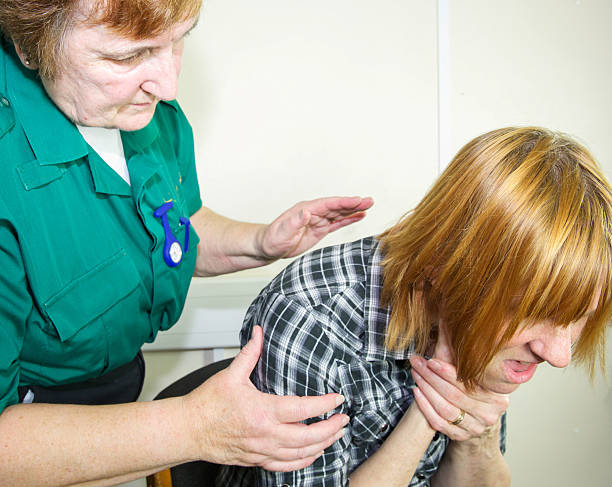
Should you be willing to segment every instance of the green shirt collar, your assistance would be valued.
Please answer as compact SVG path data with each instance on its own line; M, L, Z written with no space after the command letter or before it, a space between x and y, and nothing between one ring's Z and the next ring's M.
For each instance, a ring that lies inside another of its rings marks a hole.
M22 126L37 160L42 165L65 163L88 155L88 148L75 126L57 108L47 95L38 78L37 71L30 70L24 67L19 60L13 48L3 42L2 53L8 95L12 102L18 119Z
M6 87L7 94L11 100L30 145L39 164L44 165L60 164L76 160L89 155L90 166L96 192L102 193L127 195L130 191L128 185L94 153L90 155L90 149L75 126L56 106L48 96L35 71L25 68L20 61L13 47L5 40L1 40L0 63L0 92ZM128 132L121 131L125 155L127 160L137 153L141 152L155 141L160 133L156 116L144 129ZM164 102L177 110L176 101ZM149 168L153 173L155 168Z
M34 153L41 164L55 164L68 162L86 156L88 152L87 146L82 137L72 122L59 110L48 96L38 77L37 72L23 67L13 50L13 55L6 55L6 73L10 94ZM147 126L142 129L131 132L122 132L122 137L132 151L136 152L142 150L151 144L159 136L159 128L154 118ZM53 137L49 136L49 127L53 127Z

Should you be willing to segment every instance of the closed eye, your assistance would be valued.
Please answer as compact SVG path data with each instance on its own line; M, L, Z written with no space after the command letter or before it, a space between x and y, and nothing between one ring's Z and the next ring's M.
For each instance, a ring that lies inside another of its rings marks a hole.
M135 64L137 62L148 55L149 55L151 50L147 48L148 49L143 49L136 52L132 54L125 56L115 56L117 57L109 56L110 60L118 64L125 65Z

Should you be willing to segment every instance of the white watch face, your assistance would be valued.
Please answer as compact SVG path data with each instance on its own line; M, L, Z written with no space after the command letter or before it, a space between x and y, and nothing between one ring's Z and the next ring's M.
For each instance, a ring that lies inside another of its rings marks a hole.
M171 259L175 264L180 262L183 254L180 244L177 242L173 242L170 247L169 254Z

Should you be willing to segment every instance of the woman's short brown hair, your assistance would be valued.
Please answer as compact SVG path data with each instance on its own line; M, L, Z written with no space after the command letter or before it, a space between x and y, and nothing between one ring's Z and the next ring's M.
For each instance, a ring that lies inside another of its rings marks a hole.
M0 28L5 35L17 44L25 57L38 66L41 77L51 79L56 76L60 68L63 51L63 39L77 20L106 25L116 32L132 39L140 39L160 34L178 22L195 17L199 14L202 0L45 0L1 0L0 5Z
M492 131L476 138L463 147L417 207L381 236L384 258L383 301L393 306L386 343L391 348L404 348L414 339L421 354L426 347L434 324L439 318L444 320L455 357L459 378L472 388L482 378L486 366L518 330L538 322L547 321L564 327L584 316L599 292L596 312L590 314L584 329L574 348L574 358L587 366L592 377L597 359L604 368L606 327L612 308L612 192L596 162L586 149L568 136L537 127L515 128L511 127Z

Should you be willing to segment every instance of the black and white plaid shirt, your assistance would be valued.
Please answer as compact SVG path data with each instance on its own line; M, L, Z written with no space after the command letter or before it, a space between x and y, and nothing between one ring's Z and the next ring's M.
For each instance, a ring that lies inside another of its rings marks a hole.
M248 310L241 333L241 342L243 346L251 335L252 327L259 324L264 328L264 343L261 357L253 377L256 386L262 391L278 395L311 396L334 392L344 394L345 402L332 413L346 413L351 419L343 437L327 449L310 467L294 472L271 472L258 468L224 467L217 480L217 486L347 486L349 481L349 474L377 450L402 417L413 400L412 388L415 384L405 361L415 350L390 351L385 348L384 342L390 309L380 305L382 272L379 245L374 236L351 243L338 245L309 253L292 263L263 290ZM450 440L442 434L436 434L419 464L410 486L430 486L429 478L435 473ZM500 445L503 452L505 443L505 421L502 421Z

